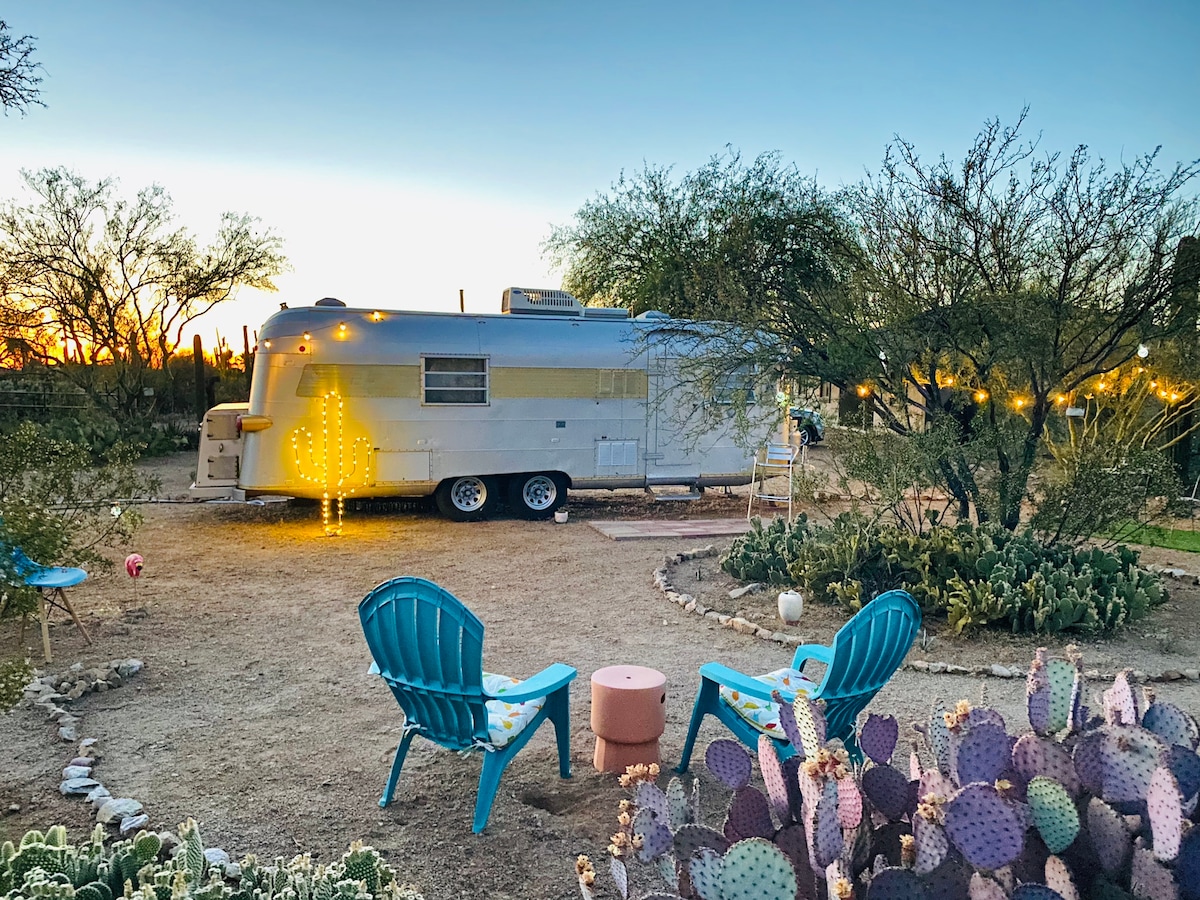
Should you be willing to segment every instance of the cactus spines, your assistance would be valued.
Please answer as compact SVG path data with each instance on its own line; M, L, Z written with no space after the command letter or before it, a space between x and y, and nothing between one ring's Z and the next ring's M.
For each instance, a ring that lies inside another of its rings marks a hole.
M687 860L701 849L710 849L722 855L727 850L731 842L720 832L712 828L695 823L691 823L683 826L675 832L673 845L676 858L681 861Z
M1125 865L1132 849L1132 835L1123 817L1100 799L1093 796L1088 802L1086 814L1089 841L1102 869L1110 874L1120 871Z
M843 829L853 829L858 827L863 817L863 798L854 779L849 776L836 780L838 798L837 805L839 823Z
M753 837L772 838L775 829L766 797L756 788L748 786L735 792L730 802L725 823L725 835L735 839L741 839Z
M926 875L938 868L944 862L949 851L949 840L943 828L937 823L918 814L912 822L914 845L916 856L913 868L918 875Z
M681 781L677 778L673 777L668 784L666 796L669 824L671 829L675 830L693 821L691 806L687 793Z
M720 877L722 900L794 900L798 889L796 874L788 857L770 842L759 838L750 838L733 844L725 855Z
M666 794L654 782L644 781L638 781L634 788L634 801L640 811L645 811L652 814L655 819L665 823L670 820L670 816Z
M928 724L925 729L925 734L928 745L935 758L938 770L944 775L949 776L951 763L950 754L950 733L945 720L946 711L943 703L939 700L933 704Z
M1067 864L1058 856L1052 855L1046 860L1045 871L1046 886L1058 893L1065 900L1080 900L1080 896L1073 876Z
M1012 900L1066 900L1059 893L1046 886L1034 883L1026 883L1018 886L1011 895Z
M760 769L772 809L782 822L791 818L791 800L788 789L787 777L775 748L775 742L764 734L759 736L758 745L758 757Z
M1134 726L1139 724L1139 714L1137 701L1128 680L1131 670L1126 669L1118 673L1114 679L1113 686L1104 692L1103 697L1105 718L1108 724L1114 726Z
M928 893L920 878L912 870L896 867L888 867L876 872L871 881L866 896L868 900L926 900Z
M1024 845L1024 828L1019 817L990 784L972 784L965 787L946 804L946 819L945 826L948 837L970 865L985 869L997 869L1015 860L1020 854Z
M180 826L179 833L182 843L183 850L181 854L185 869L190 876L192 884L199 885L202 880L206 861L203 853L204 849L199 832L198 823L190 817Z
M830 780L826 783L820 799L813 814L812 824L813 840L813 855L818 866L825 868L841 854L844 844L843 834L837 815L837 802L838 798L836 781Z
M723 866L723 858L719 853L709 848L701 848L689 861L689 877L693 888L700 900L721 900L721 874Z
M1035 776L1027 786L1027 801L1032 813L1033 822L1051 854L1061 853L1073 843L1079 831L1080 823L1078 812L1070 795L1062 785L1045 776Z
M1185 900L1200 900L1200 828L1192 828L1182 840L1180 850L1175 863L1175 869Z
M862 727L858 740L859 746L863 753L874 762L880 764L888 764L895 750L899 732L898 721L892 716L881 716L871 713Z
M1001 726L991 723L973 725L963 734L953 734L951 740L951 769L957 783L963 785L974 782L993 782L1002 777L1011 765L1012 740Z
M1070 754L1063 746L1052 741L1034 734L1025 734L1016 741L1011 754L1014 771L1027 781L1039 775L1050 778L1058 782L1075 798L1080 792L1081 786L1074 762Z
M862 791L876 808L889 820L896 821L910 811L914 792L910 781L899 771L889 765L877 765L866 769L862 776Z
M971 877L969 884L969 900L1007 900L1008 895L1002 886L992 879L975 871Z
M825 722L824 715L818 705L804 694L798 694L793 702L792 707L801 742L799 746L806 759L815 758L825 739Z
M709 744L705 754L705 763L710 772L727 787L736 791L749 784L752 771L752 761L745 749L736 741L724 739L715 741Z
M1200 741L1196 720L1173 704L1157 699L1147 707L1142 719L1142 726L1153 732L1168 744L1178 744L1194 750Z
M1155 857L1161 861L1169 862L1175 859L1179 851L1182 838L1183 819L1182 798L1175 777L1168 768L1160 766L1153 773L1147 791L1146 800Z
M1133 850L1130 878L1130 883L1134 896L1141 900L1179 900L1179 887L1173 871L1155 858L1153 852L1142 845L1139 838Z

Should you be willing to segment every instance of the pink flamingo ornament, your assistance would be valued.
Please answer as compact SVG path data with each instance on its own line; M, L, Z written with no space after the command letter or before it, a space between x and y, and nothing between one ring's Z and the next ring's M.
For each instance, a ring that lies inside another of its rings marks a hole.
M137 581L142 573L144 565L144 561L141 555L136 553L132 553L127 556L124 563L126 572L133 581L135 598L137 597Z

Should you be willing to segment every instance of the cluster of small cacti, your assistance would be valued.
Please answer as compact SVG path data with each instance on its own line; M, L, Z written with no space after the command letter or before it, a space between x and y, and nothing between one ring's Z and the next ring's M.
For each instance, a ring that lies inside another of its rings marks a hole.
M801 514L790 524L783 518L776 517L765 526L759 517L754 517L747 532L735 539L730 549L720 560L722 570L743 581L783 585L791 584L793 580L787 568L799 556L799 549L808 534L809 526L806 514Z
M1079 658L1053 658L1039 650L1026 681L1030 733L1011 738L1000 713L961 702L949 710L937 703L928 723L921 726L926 752L915 746L905 770L892 764L900 731L894 717L869 716L851 747L826 742L821 707L801 696L791 708L781 702L781 724L789 743L760 737L758 759L766 793L751 785L752 756L735 741L715 741L705 755L709 771L734 792L721 831L697 823L695 798L674 778L665 792L646 780L636 784L633 802L624 803L610 869L621 897L629 897L629 860L653 863L671 891L646 898L856 900L1006 900L1129 900L1200 900L1200 829L1195 826L1200 788L1200 731L1194 718L1150 694L1140 703L1123 673L1102 696L1103 715L1091 716L1084 702L1085 681Z
M281 856L271 865L260 865L254 856L247 856L236 869L208 863L197 823L189 818L172 838L174 855L164 852L164 839L154 832L141 831L134 838L107 845L105 827L97 825L86 844L70 845L65 828L57 825L46 832L29 831L17 845L6 841L0 848L0 897L4 900L113 900L118 897L127 900L422 900L414 888L397 884L394 874L375 850L356 841L337 863L327 866L313 866L307 854L285 862Z
M913 595L926 615L944 615L955 632L992 623L1020 633L1052 633L1061 631L1106 632L1145 615L1148 610L1166 599L1159 576L1138 566L1138 552L1122 545L1113 550L1042 543L1029 531L1013 533L996 526L935 526L920 534L844 512L826 526L811 525L802 515L792 526L778 518L766 526L756 520L745 535L736 539L721 561L722 570L742 580L801 586L814 599L838 603L856 611L880 591L901 585Z

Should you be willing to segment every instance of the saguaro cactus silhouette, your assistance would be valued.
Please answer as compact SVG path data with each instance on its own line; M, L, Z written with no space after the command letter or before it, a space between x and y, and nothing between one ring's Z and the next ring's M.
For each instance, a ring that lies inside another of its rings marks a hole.
M370 441L365 437L358 437L348 446L350 459L347 463L343 412L344 402L338 391L329 391L323 396L320 437L306 427L297 427L292 434L292 444L298 472L304 480L321 485L323 490L321 505L323 529L327 536L341 535L345 498L354 494L356 488L369 484L371 451ZM301 458L301 433L307 437L307 462ZM352 487L350 481L359 473L359 457L362 450L362 476ZM331 516L336 500L336 522Z

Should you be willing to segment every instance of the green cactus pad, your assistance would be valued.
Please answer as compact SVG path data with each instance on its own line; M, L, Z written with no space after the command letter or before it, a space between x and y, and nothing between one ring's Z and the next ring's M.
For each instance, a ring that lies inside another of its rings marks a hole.
M158 835L151 832L141 831L135 836L133 844L134 853L144 863L154 860L162 848L162 842Z
M721 874L721 900L794 900L798 889L796 874L788 857L771 843L758 837L736 842L725 854Z
M75 900L112 900L112 896L111 892L107 886L98 882L94 882L78 888L75 892Z
M1076 669L1075 665L1066 659L1052 658L1046 661L1046 671L1050 689L1049 718L1049 731L1055 733L1067 728L1069 724Z
M1043 776L1035 776L1029 783L1027 789L1027 801L1031 810L1034 823L1051 853L1059 854L1072 844L1079 832L1080 824L1078 812L1070 795L1060 783Z

